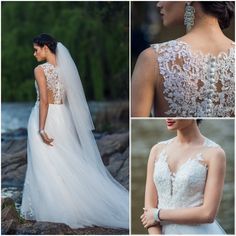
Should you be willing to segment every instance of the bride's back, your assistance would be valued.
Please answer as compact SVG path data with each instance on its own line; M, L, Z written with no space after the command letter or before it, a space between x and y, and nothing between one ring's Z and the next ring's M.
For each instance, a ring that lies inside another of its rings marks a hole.
M163 43L157 44L153 44L152 47L156 53L155 58L157 66L156 91L156 95L154 103L154 109L157 116L186 116L190 117L203 116L212 116L217 117L234 116L234 47L233 42L229 40L225 37L225 42L220 44L218 39L213 42L199 37L197 40L189 34L181 38Z
M47 91L48 103L51 104L62 104L64 100L65 96L65 91L64 86L62 82L59 77L57 69L55 66L47 62L39 66L43 69L46 80L47 87ZM35 80L35 84L38 96L37 100L39 100L39 96L38 87L36 82Z

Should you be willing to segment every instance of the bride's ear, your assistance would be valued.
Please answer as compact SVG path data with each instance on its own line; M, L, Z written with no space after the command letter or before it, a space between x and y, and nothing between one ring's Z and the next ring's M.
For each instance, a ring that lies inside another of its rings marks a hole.
M46 55L49 51L49 49L47 45L45 45L44 44L43 49Z

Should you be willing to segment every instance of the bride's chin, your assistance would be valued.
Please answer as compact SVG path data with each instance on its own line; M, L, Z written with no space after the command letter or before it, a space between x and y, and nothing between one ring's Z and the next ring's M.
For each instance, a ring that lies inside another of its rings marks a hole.
M175 131L176 129L176 127L173 127L167 126L167 129L171 131Z

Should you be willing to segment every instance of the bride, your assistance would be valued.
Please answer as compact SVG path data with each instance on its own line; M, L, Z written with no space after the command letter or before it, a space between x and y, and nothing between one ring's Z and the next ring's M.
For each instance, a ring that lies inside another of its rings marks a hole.
M187 34L177 39L162 43L152 45L141 53L136 63L132 78L132 116L150 116L151 112L153 116L171 117L225 117L234 116L235 102L235 46L234 42L225 36L222 30L228 27L234 14L234 1L220 1L216 2L212 1L205 2L201 1L159 1L157 5L160 9L160 13L162 17L164 26L173 26L185 24L186 28Z
M40 221L58 222L66 224L73 228L78 228L88 226L96 226L118 228L128 228L129 223L128 216L128 191L115 180L109 173L103 164L92 131L94 128L77 69L68 51L61 43L57 43L50 35L42 34L34 38L33 45L35 50L34 55L38 61L47 61L35 68L35 83L37 94L37 100L29 118L28 127L27 156L28 162L21 209L21 215L26 219Z
M199 120L189 119L166 119L168 129L177 131L177 136L172 139L158 143L152 148L148 162L145 195L145 205L144 212L141 216L141 221L150 234L226 234L215 219L220 203L223 189L226 163L225 154L221 147L201 134L198 127Z

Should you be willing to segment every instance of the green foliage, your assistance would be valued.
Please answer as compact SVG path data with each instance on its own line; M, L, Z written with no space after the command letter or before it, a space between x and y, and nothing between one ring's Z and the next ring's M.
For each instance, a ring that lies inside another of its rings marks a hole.
M103 100L128 99L128 94L128 2L2 2L2 101L31 101L35 99L33 68L38 64L33 57L32 38L37 35L44 32L53 35L57 40L62 42L69 50L78 67L87 98L91 100Z

